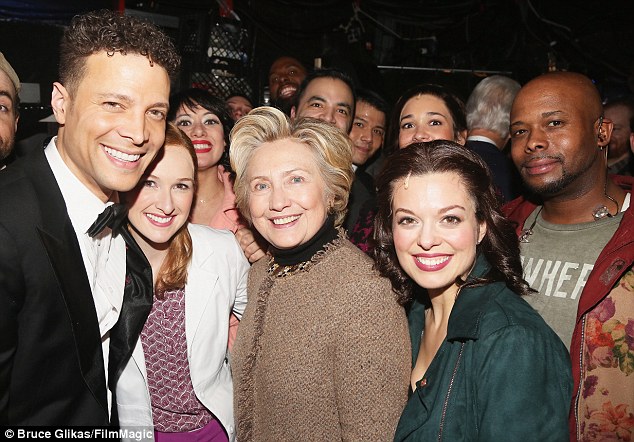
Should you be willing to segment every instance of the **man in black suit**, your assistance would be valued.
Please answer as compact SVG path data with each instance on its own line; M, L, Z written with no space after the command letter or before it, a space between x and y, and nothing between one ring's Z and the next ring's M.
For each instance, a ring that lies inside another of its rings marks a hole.
M473 90L466 104L466 115L468 130L466 147L478 153L488 166L491 171L494 184L502 201L507 202L518 196L521 192L521 180L509 157L504 151L506 144L510 138L509 131L510 112L514 97L521 87L519 83L512 79L504 76L496 75L483 79Z
M135 243L122 242L127 232L118 235L109 228L88 233L95 217L118 200L118 192L132 189L163 144L171 78L176 75L180 60L171 41L154 25L110 11L101 11L75 17L63 36L60 48L60 81L53 84L51 104L60 127L57 135L44 150L18 159L0 173L0 425L100 426L116 422L116 410L111 410L112 394L117 378L133 347L151 306L152 282L149 265Z

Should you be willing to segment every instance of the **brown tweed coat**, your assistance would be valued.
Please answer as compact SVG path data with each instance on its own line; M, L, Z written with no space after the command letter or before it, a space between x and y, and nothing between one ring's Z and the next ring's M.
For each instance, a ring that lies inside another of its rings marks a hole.
M234 379L234 404L239 442L260 441L392 441L397 422L408 397L411 357L410 342L405 312L396 302L388 280L380 277L372 268L371 260L342 236L315 257L307 268L283 277L267 275L268 259L262 259L252 267L248 286L249 302L241 322L232 354L232 368Z

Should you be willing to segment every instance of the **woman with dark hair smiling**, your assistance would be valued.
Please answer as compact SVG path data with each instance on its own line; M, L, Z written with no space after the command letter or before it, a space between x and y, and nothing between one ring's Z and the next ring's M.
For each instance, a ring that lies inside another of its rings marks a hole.
M465 106L462 100L448 88L437 84L419 84L405 91L397 101L391 114L386 137L386 147L392 152L405 147L415 142L428 142L438 139L451 140L461 145L465 145L467 133Z
M251 231L248 229L235 204L232 173L229 163L229 134L234 124L228 108L223 100L214 96L207 90L192 88L177 93L170 98L170 109L167 119L181 129L191 140L195 149L198 163L197 186L190 217L192 223L201 224L220 229L227 229L233 231L250 263L260 259L264 254ZM237 332L238 320L233 314L231 317L228 344L231 348Z
M224 101L214 96L207 90L191 88L171 96L168 120L185 132L192 141L198 160L198 186L190 220L194 223L208 225L215 228L225 228L236 232L241 222L235 203L235 198L228 160L229 146L229 134L233 126L234 122Z
M422 84L413 87L406 91L398 100L392 111L389 123L384 150L387 156L415 142L427 142L439 139L451 140L463 146L466 142L467 128L464 103L450 90L440 85L434 84ZM376 199L371 199L365 203L360 210L357 221L350 234L350 240L362 250L369 254L371 250L371 240L376 212Z
M427 143L416 143L393 154L378 179L378 211L374 236L376 243L374 253L378 269L390 280L402 303L409 304L408 316L412 349L411 395L396 430L395 441L464 440L493 441L568 441L567 419L571 396L571 371L567 350L559 338L521 297L532 291L522 277L518 240L513 227L501 214L488 169L477 155L450 141L439 140Z

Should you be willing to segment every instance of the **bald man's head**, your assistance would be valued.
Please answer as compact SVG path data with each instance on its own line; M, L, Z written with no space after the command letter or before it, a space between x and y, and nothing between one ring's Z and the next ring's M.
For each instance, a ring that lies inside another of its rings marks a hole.
M519 92L515 98L511 112L511 118L512 158L526 185L535 192L544 196L561 194L563 192L579 192L579 185L586 188L602 182L606 167L604 149L608 142L612 129L612 122L602 120L602 106L600 96L592 81L583 75L569 72L556 72L542 75L528 82Z
M566 96L570 103L578 106L580 112L587 113L587 117L594 121L602 114L602 106L601 97L597 89L591 80L584 75L572 72L550 72L537 77L526 84L520 91L515 99L515 103L522 99L521 95L533 94L535 90L548 94Z

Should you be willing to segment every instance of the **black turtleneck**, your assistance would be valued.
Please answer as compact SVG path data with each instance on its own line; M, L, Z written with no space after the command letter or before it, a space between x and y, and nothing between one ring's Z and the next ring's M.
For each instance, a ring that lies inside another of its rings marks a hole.
M308 241L292 249L277 249L271 245L269 250L273 256L276 263L282 266L288 266L297 264L309 260L327 244L334 240L338 235L338 231L334 226L335 215L329 215L323 225L315 235Z

